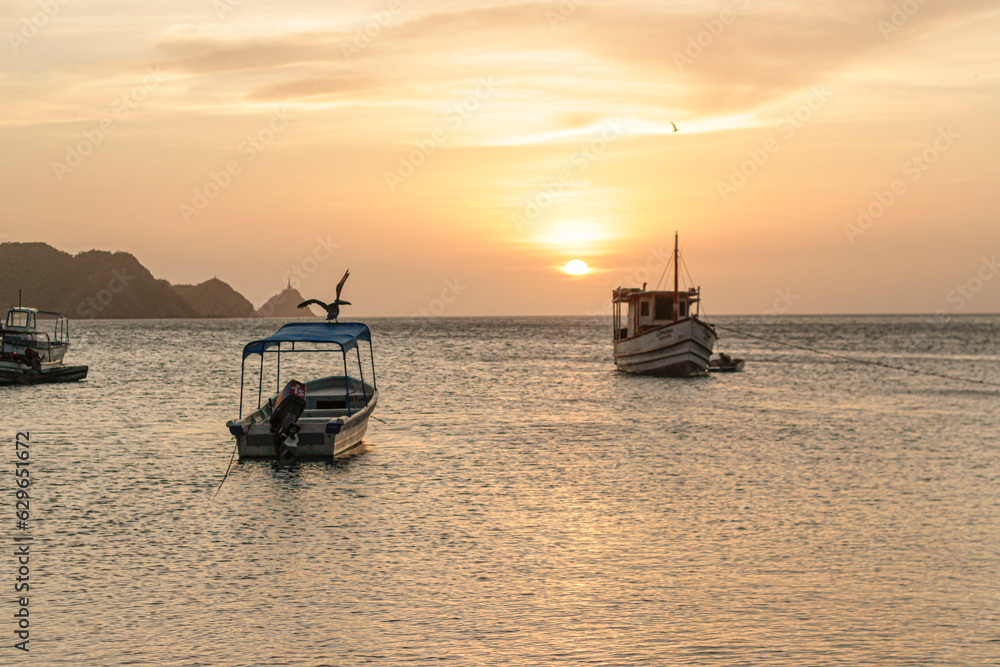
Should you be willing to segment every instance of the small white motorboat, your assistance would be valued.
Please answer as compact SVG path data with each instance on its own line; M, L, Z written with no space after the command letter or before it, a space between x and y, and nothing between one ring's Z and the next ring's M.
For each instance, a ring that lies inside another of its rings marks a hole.
M674 291L647 291L644 284L642 288L619 287L613 291L613 325L614 329L613 350L615 364L619 371L639 374L684 377L705 375L717 336L713 326L700 319L700 288L691 288L683 292L679 290L679 259L678 240L675 234L674 269ZM627 307L623 324L623 303Z
M21 384L33 384L77 381L86 378L88 366L65 366L64 358L70 344L69 318L63 313L18 306L9 309L4 320L0 325L0 385ZM51 335L39 322L52 324Z
M244 347L241 374L240 417L226 424L235 437L240 460L253 459L277 459L286 464L301 460L335 459L355 453L366 433L368 421L378 401L370 330L365 324L328 322L289 323L269 337L251 342ZM282 387L281 368L282 356L329 353L338 358L344 371L303 382L292 379ZM243 407L247 357L260 355L257 409L243 417ZM276 361L274 382L278 392L266 400L262 399L265 374L265 355ZM361 342L367 342L371 379L365 380L361 352ZM348 373L348 352L356 350L358 378Z

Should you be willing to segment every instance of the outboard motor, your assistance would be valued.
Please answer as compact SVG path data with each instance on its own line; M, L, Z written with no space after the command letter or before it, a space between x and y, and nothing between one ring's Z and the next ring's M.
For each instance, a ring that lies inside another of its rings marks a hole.
M278 397L272 410L270 425L276 456L282 463L287 464L293 463L297 457L298 433L302 428L296 423L306 407L306 392L305 385L292 379Z

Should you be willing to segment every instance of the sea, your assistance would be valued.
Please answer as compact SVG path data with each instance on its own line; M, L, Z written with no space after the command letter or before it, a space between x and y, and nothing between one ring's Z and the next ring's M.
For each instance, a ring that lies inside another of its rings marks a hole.
M278 467L268 462L232 462L234 443L224 424L239 412L240 352L246 341L272 333L282 322L271 320L76 321L67 362L91 366L85 382L0 389L0 536L0 664L97 666L610 665L999 665L1000 644L1000 316L718 317L718 348L746 361L744 372L685 379L630 376L613 368L609 319L595 317L370 319L380 400L361 453L345 461ZM29 451L30 507L21 526L15 505L17 451ZM29 544L29 565L18 564L17 548ZM30 434L30 449L17 449L18 431ZM24 566L30 590L14 592Z

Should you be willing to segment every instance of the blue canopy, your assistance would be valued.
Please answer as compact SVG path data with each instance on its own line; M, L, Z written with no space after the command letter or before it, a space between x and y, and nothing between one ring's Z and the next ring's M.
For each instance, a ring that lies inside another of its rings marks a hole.
M270 348L286 342L323 343L332 343L339 346L342 352L355 348L360 340L371 342L371 335L368 326L362 323L313 322L315 323L295 323L284 325L274 334L266 338L250 342L243 349L243 359L252 354L261 354Z

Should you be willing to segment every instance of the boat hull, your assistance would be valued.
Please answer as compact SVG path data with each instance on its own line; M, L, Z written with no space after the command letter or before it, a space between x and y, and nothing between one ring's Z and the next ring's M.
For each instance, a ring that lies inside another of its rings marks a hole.
M366 433L369 419L376 406L378 396L377 389L366 406L349 416L344 416L335 420L327 419L312 419L304 415L297 423L301 428L297 435L298 443L296 448L295 461L328 460L350 456L356 453ZM244 433L236 435L239 460L272 459L277 458L273 437L269 423L265 422L243 426ZM338 426L330 427L331 422L343 422Z
M740 372L744 369L745 364L745 360L741 359L735 359L730 363L724 363L718 360L714 360L709 364L708 371L713 372L725 373Z
M717 336L713 327L695 318L690 318L653 329L632 337L614 341L614 358L616 366L620 371L637 374L676 377L692 377L706 374L708 365Z
M24 355L28 348L34 349L39 355L43 363L62 363L69 346L67 343L51 343L40 338L37 334L33 335L5 332L2 349L5 354L14 355Z
M43 367L41 372L35 371L21 364L0 363L0 386L42 384L80 381L86 378L89 368L88 366L66 366L59 364Z

